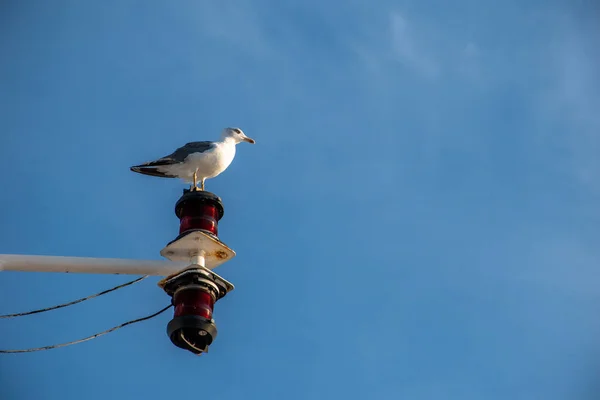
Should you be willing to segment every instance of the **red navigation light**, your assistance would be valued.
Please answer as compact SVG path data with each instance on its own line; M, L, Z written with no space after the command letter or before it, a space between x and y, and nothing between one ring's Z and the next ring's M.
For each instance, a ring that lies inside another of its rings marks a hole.
M180 221L179 234L192 230L202 230L215 236L218 236L218 222L222 217L224 212L223 205L219 197L209 192L203 191L192 191L186 190L183 195L176 204L175 212Z
M228 290L227 285L220 279L208 270L200 268L186 270L166 280L163 287L166 293L171 296L174 307L174 316L167 326L167 333L173 344L196 354L200 354L206 351L217 335L217 328L212 317L214 306L217 300L224 296Z
M202 317L208 320L211 320L214 306L216 300L213 294L203 287L198 285L189 285L177 290L173 297L173 303L175 307L174 313L174 317L177 317L193 315Z
M217 211L216 207L206 204L193 207L187 206L183 207L179 233L183 233L189 230L193 230L198 229L207 231L218 237L218 226Z

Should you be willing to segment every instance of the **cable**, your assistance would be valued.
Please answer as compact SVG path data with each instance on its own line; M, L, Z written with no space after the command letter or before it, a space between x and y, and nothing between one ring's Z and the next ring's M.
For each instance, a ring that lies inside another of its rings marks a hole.
M4 315L0 315L0 319L7 318L11 318L18 317L40 313L58 309L62 308L82 302L93 298L98 297L133 284L138 282L149 277L150 276L146 275L132 281L125 283L104 291L82 298L66 303L42 309L35 310L27 312L11 314Z
M171 304L152 315L129 321L104 331L85 338L65 343L47 346L36 348L25 349L9 350L0 350L0 354L13 353L25 353L53 349L63 347L88 341L104 335L129 325L151 319L157 316L165 311L173 305Z
M180 338L193 350L197 352L198 355L204 352L208 352L208 350L204 351L204 350L197 347L188 340L184 335L183 331L182 329L179 333Z

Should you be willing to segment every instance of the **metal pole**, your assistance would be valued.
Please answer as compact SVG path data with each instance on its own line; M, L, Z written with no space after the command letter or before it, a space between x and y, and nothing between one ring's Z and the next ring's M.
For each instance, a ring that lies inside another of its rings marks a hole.
M0 254L0 271L46 272L76 273L107 274L149 275L158 276L167 276L181 271L189 266L190 262L179 262L156 260L142 260L120 259L54 256Z

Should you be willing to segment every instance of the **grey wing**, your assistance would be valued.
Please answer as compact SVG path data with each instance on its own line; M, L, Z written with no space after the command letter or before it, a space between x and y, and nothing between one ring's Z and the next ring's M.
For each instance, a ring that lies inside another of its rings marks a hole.
M175 164L183 162L190 154L199 152L203 152L209 150L214 147L214 142L206 141L201 141L197 142L192 142L188 143L181 147L177 149L171 154L154 161L142 165L149 166L154 166Z

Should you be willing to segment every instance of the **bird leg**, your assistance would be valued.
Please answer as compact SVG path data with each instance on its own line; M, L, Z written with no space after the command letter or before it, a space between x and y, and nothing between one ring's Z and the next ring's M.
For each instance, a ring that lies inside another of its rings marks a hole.
M205 179L204 177L201 181L201 190L204 191L205 189Z
M195 191L198 190L197 185L197 171L194 171L193 176L193 185L190 189L191 191Z

